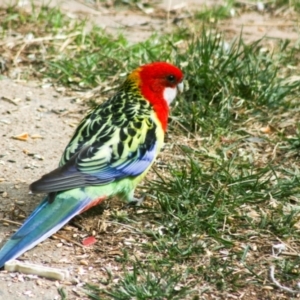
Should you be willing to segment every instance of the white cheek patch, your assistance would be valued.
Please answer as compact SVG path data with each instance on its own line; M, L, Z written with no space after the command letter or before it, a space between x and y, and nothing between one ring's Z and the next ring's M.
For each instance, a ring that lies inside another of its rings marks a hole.
M163 96L165 100L166 100L169 105L170 105L175 98L177 94L177 89L176 87L172 88L171 87L167 87L164 89Z

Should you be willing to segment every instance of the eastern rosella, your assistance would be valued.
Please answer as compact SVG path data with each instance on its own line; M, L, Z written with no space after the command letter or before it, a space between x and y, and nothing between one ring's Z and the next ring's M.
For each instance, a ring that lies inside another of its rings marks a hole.
M115 95L90 112L80 123L62 156L58 168L42 177L30 185L30 192L35 193L48 193L44 199L15 234L10 238L0 251L0 268L8 261L16 258L56 232L72 218L82 212L112 196L118 196L130 201L138 201L134 196L134 192L137 185L144 177L154 161L162 146L167 125L170 105L177 95L177 90L183 90L183 74L180 69L166 62L155 62L138 67L128 76Z

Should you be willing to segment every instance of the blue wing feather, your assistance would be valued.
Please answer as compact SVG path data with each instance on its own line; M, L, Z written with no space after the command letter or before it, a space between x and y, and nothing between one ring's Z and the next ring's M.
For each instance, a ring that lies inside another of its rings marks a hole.
M102 185L131 176L137 176L144 172L152 163L156 157L157 147L156 143L153 143L148 146L146 151L138 151L137 155L134 156L129 159L120 159L113 163L108 163L105 165L97 165L97 160L94 161L90 159L89 164L93 166L91 172L90 168L86 169L82 168L78 160L79 156L82 161L83 157L79 153L71 159L64 165L45 175L39 180L30 185L30 189L34 192L43 192L47 193L66 190L74 188L83 187L91 185Z

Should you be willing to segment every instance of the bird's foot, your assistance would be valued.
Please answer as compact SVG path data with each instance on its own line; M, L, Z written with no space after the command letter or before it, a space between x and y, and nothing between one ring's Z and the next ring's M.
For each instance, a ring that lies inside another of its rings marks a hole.
M134 207L141 206L146 196L146 195L141 196L143 197L138 198L134 198L127 203L126 206L127 207Z

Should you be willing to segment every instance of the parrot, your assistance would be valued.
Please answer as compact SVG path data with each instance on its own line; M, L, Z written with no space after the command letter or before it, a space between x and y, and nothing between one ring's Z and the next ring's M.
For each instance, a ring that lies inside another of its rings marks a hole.
M170 105L179 92L183 92L183 82L184 76L181 69L167 62L153 62L138 67L129 74L113 96L90 111L79 124L73 136L64 151L57 168L43 176L29 186L30 193L46 193L45 197L17 231L9 238L0 251L0 269L7 261L15 259L49 237L60 229L75 216L100 203L107 199L115 196L130 203L140 204L142 200L134 197L134 193L138 184L144 177L155 160L164 143L164 135L167 129Z

